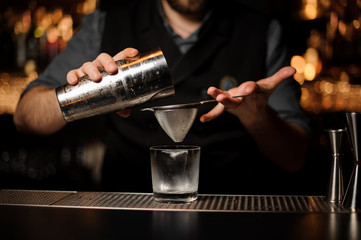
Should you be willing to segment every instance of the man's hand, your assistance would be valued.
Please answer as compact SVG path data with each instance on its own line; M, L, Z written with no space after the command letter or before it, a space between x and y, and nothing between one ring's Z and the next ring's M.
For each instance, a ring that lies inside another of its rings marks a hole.
M235 88L225 91L220 90L214 87L208 88L208 93L219 102L211 111L201 116L200 120L203 122L210 121L221 115L225 110L235 115L245 127L255 141L263 155L280 167L285 170L291 172L299 170L303 165L305 161L305 156L308 140L308 134L299 126L293 123L289 123L280 118L274 110L267 104L269 97L279 84L291 76L295 73L295 69L291 67L284 67L272 76L268 78L260 80L256 82L246 82ZM251 94L253 95L241 98L232 98L231 96L241 95ZM257 92L264 92L264 94L253 94Z
M54 133L62 128L66 125L65 121L58 103L57 97L54 89L43 86L35 86L25 93L19 102L14 117L14 123L17 129L22 132L40 134L50 134ZM92 62L87 62L80 68L70 71L67 75L67 80L69 84L73 85L77 84L80 77L88 75L91 80L96 81L101 81L101 77L100 70L104 70L111 74L115 74L118 70L115 61L120 59L133 58L137 57L138 53L138 50L131 48L127 48L112 58L112 57L105 53L101 54ZM124 110L117 113L122 117L126 117L130 115L130 110Z
M105 70L108 74L115 74L119 71L115 62L116 61L122 59L133 58L138 56L138 50L133 48L127 48L117 54L113 57L106 53L102 53L93 61L84 63L80 68L69 71L67 75L67 82L72 85L78 84L78 79L86 75L94 82L98 82L102 80L102 76L100 72L101 70ZM130 114L130 109L120 111L116 113L123 117L128 117Z
M116 74L118 70L117 66L115 61L122 59L130 58L134 57L138 55L138 50L131 48L126 48L113 57L106 53L102 53L93 61L84 63L80 68L69 71L67 75L67 80L69 84L74 85L78 83L79 78L84 77L82 76L87 75L91 80L97 82L101 81L102 77L99 70L104 70L110 74Z
M279 84L285 80L290 77L295 73L295 69L292 67L284 67L272 76L268 78L260 80L256 82L251 82L251 81L242 83L241 85L228 91L223 91L214 87L210 87L207 92L211 96L219 102L211 111L201 116L200 121L203 122L211 121L219 116L226 110L235 115L241 120L246 115L248 119L250 116L254 116L265 111L269 97ZM236 96L239 95L252 95L247 97L237 98L232 98L232 96ZM253 94L257 92L265 92L262 94Z

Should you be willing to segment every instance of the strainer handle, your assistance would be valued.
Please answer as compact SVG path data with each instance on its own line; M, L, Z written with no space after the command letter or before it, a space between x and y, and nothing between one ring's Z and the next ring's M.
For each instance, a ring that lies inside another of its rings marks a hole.
M250 96L254 94L262 94L266 92L264 91L259 91L251 94L247 94L241 95L232 96L232 98L238 98ZM200 101L200 104L211 102L215 102L216 100L214 99L210 99L212 100L208 100Z

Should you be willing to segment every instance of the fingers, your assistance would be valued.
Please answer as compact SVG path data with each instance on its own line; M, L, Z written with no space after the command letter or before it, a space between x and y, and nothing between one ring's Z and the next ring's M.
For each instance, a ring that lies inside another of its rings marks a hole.
M123 59L135 57L139 54L138 50L133 48L127 48L125 49L114 56L114 60L118 60Z
M212 110L205 114L200 117L200 121L203 122L207 122L212 120L220 116L225 110L225 106L219 103L219 104L216 105Z
M214 87L210 87L207 92L208 94L214 98L220 103L221 103L227 107L237 107L243 100L243 98L234 98L232 94L232 91L227 92L216 88ZM241 95L238 93L234 93L234 95Z
M279 84L288 78L295 74L296 71L295 68L289 66L281 69L273 75L265 79L260 80L258 81L259 87L260 85L262 89L261 90L269 91L273 91Z
M284 67L277 72L276 75L278 77L282 79L285 79L290 77L296 73L296 69L290 66L286 66L288 67Z
M81 71L87 75L91 80L96 81L96 82L101 80L102 76L101 77L100 71L97 66L94 62L87 62L83 64L81 68Z
M71 85L75 85L78 81L79 78L83 76L78 75L77 70L72 70L67 73L67 78L66 76L67 82Z
M98 69L103 69L110 74L112 74L117 73L118 69L114 59L108 54L104 53L101 53L93 62L97 68Z
M210 87L207 91L207 94L216 99L218 95L222 94L225 95L229 95L229 93L227 93L227 92L214 87Z
M138 55L138 50L137 50L133 48L128 48L118 53L114 58L109 55L110 54L103 53L98 56L93 62L88 62L84 64L81 68L82 71L87 75L88 75L91 80L95 81L99 81L103 78L102 77L100 73L100 70L104 69L107 73L111 74L115 74L118 70L117 66L115 62L118 59L123 59L131 57Z
M117 73L118 69L114 59L108 54L104 53L102 53L92 62L90 62L84 63L81 69L91 80L96 81L96 82L101 80L102 78L102 74L101 76L100 70L105 70L108 74L113 74Z
M139 54L138 50L133 48L126 48L113 57L106 53L102 53L92 62L87 62L83 64L80 68L73 70L69 71L66 78L68 83L72 85L77 84L78 80L86 74L92 81L99 82L102 78L100 71L103 70L110 74L114 74L117 73L118 69L115 61L122 59L135 57Z
M242 94L244 94L248 95L254 93L258 91L262 91L257 83L253 81L247 81L249 82L244 82L244 83L240 85L240 88L242 92Z
M225 108L234 108L240 105L243 101L243 97L239 98L229 97L224 97L223 95L219 95L216 100L220 103L224 105L225 106L227 107Z
M86 75L93 81L97 82L101 80L102 78L102 74L101 76L100 70L104 69L106 71L110 74L113 74L117 72L117 67L113 58L109 55L105 53L101 53L93 62L87 62L83 64L80 68L73 70L69 71L67 75L67 80L69 84L74 85L78 82L79 78L84 77L82 76Z

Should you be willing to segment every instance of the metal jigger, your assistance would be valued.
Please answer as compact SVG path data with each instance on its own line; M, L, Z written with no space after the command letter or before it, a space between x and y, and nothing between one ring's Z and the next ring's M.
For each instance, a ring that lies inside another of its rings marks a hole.
M332 164L330 177L329 184L329 188L326 197L327 201L331 203L341 203L343 199L344 195L344 188L342 168L341 162L344 137L346 130L344 129L337 129L335 130L326 130L329 134L330 143L332 151Z
M346 207L354 211L361 208L360 203L361 199L360 192L361 192L359 178L359 173L360 157L359 153L360 147L360 142L358 138L359 135L361 136L361 132L359 133L360 130L358 128L361 123L361 114L353 112L351 113L346 113L347 123L348 127L347 130L350 140L354 157L354 167L352 173L346 192L344 199L342 204Z

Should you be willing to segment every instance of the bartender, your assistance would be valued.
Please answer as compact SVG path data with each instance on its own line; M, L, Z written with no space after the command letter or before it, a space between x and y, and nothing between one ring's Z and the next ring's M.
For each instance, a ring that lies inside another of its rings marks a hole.
M60 130L66 125L57 100L54 88L67 83L75 85L80 77L87 75L94 81L101 81L100 68L111 74L118 72L114 60L137 56L139 52L160 46L166 58L175 87L176 96L156 102L160 105L199 101L212 97L219 102L215 105L208 104L200 107L198 117L182 144L192 144L201 146L199 193L271 193L281 189L290 174L298 171L304 165L309 131L308 122L299 104L300 87L291 77L296 71L287 65L286 52L281 40L281 29L278 22L233 0L222 1L200 0L130 0L116 2L109 7L105 5L83 19L82 26L65 49L36 80L29 84L23 93L14 116L14 122L19 131L37 134L51 134ZM134 108L101 116L105 129L103 140L106 147L102 175L102 190L113 191L151 192L151 175L149 157L149 147L155 145L174 144L160 127L152 113ZM261 90L265 94L255 94L247 98L233 99L232 95L250 94ZM93 128L100 128L95 123Z

